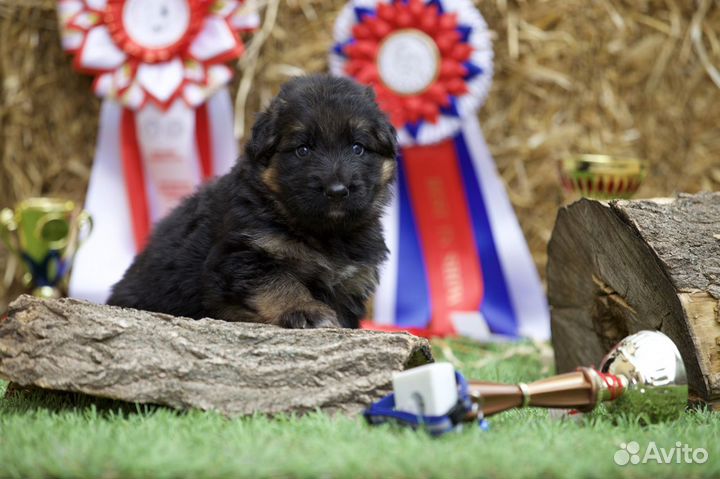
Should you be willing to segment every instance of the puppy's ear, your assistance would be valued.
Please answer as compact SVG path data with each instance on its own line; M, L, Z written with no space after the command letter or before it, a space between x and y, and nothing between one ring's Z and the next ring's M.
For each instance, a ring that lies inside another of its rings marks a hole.
M375 124L374 133L378 141L378 152L388 158L396 159L397 151L397 132L387 117L385 113L382 112L377 104L376 96L374 88L369 85L363 88L366 97L375 103L378 109L380 119Z
M273 101L266 111L259 113L252 128L251 138L246 146L246 155L249 160L264 166L268 165L279 143L280 138L278 132L277 124L278 114L278 105L276 101Z
M376 128L375 134L379 144L378 152L387 158L396 159L398 147L397 140L397 132L391 123L385 117L383 119Z

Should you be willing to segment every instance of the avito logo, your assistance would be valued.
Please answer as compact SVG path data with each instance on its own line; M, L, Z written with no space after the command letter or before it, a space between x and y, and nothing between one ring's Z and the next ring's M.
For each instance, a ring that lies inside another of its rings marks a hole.
M654 462L658 464L682 463L687 464L695 463L702 464L708 460L708 453L706 449L702 448L693 448L686 444L680 442L676 442L674 447L668 448L658 447L654 441L649 442L642 455L640 445L637 441L631 441L627 443L621 443L619 448L615 453L613 458L615 463L620 466L642 464Z

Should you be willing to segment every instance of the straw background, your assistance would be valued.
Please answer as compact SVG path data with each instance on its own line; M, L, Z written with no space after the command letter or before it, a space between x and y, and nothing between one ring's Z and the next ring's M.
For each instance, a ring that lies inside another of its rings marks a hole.
M496 72L491 95L479 114L484 132L540 271L544 274L547 244L558 206L567 201L558 184L556 160L571 152L623 153L648 159L649 175L637 196L648 197L720 188L720 2L711 0L484 0L476 2L495 35ZM100 102L91 93L91 79L72 70L70 58L61 51L53 0L0 0L0 208L32 195L59 195L82 201L91 168ZM332 43L332 23L346 0L257 0L263 14L263 28L249 39L247 55L239 62L232 92L236 96L237 132L248 132L254 113L266 103L289 76L305 72L326 71L327 52ZM0 249L0 310L20 291L19 274L4 248Z

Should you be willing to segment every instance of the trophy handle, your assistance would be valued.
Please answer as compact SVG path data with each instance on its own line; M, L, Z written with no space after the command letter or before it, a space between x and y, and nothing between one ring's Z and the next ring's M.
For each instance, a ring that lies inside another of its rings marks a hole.
M77 248L84 244L87 239L90 235L93 229L94 225L92 217L86 210L82 210L78 215L77 219L78 223L78 230L79 230ZM81 234L82 229L86 229L85 233Z
M11 238L17 229L17 225L14 218L14 212L9 208L4 208L0 213L0 239L5 244L9 251L15 255L19 255L19 250L17 246L13 244L13 242Z
M92 217L86 210L80 210L75 215L71 223L69 237L67 243L68 246L64 253L63 258L64 260L71 261L79 248L87 239L92 231L93 227L93 222ZM82 230L86 230L84 234Z
M574 372L559 375L529 383L520 383L516 385L493 383L474 381L469 381L470 395L478 401L483 412L486 416L517 407L570 408L585 411L592 410L600 401L613 400L621 395L628 383L617 376L610 374L600 373L591 368L583 367Z

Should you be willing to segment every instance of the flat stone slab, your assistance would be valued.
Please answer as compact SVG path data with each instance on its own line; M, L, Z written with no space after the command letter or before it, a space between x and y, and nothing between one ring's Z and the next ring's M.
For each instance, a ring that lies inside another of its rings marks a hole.
M156 404L181 409L215 410L231 417L256 413L301 413L318 409L333 413L355 414L390 392L392 373L433 361L428 341L408 334L344 329L289 330L263 324L226 322L212 319L195 320L156 313L89 303L72 299L45 300L22 295L10 305L7 319L0 321L0 377L27 386L81 393L123 401Z

